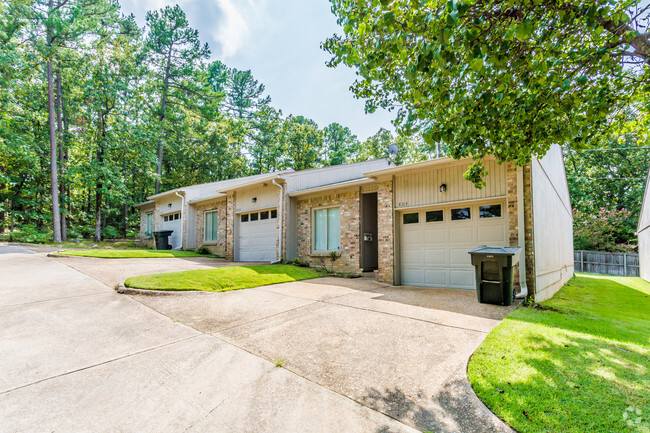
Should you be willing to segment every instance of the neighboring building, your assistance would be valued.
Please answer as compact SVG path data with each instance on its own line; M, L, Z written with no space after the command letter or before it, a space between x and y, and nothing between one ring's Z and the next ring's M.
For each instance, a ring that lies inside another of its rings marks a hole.
M217 233L214 251L233 261L267 261L299 259L313 266L328 264L331 251L341 253L333 268L340 272L375 271L379 281L400 285L474 289L474 271L467 251L481 245L526 247L516 274L519 285L539 301L550 297L573 276L572 214L561 147L555 145L542 160L535 159L522 168L488 158L483 161L487 169L486 187L479 190L462 177L471 161L443 158L400 166L390 165L384 160L309 170L280 172L205 185L185 188L156 195L141 205L143 234L153 221L154 229L178 225L176 217L165 227L159 219L179 212L181 201L176 204L170 199L184 193L193 224L180 231L195 238L196 242L174 240L174 247L192 248L205 243L209 233ZM200 188L205 194L187 198L193 188ZM216 223L207 216L213 209L219 215Z
M646 181L646 185L640 213L637 233L638 239L639 260L640 270L640 277L645 280L650 282L650 170Z

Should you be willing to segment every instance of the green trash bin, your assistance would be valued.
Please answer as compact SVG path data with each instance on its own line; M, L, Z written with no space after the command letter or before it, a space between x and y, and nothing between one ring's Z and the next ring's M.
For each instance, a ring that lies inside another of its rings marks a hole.
M476 287L478 300L481 303L507 306L512 305L514 297L514 267L518 262L522 247L494 247L482 246L469 251L472 259L472 264L475 268Z
M159 231L154 231L153 233L155 241L156 250L165 250L172 249L169 243L169 237L173 232L173 230L161 230Z

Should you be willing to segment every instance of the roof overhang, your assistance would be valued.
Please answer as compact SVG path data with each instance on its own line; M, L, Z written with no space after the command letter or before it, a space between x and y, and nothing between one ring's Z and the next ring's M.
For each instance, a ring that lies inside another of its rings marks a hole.
M319 192L352 187L359 186L366 184L370 184L375 182L375 179L365 178L362 178L353 180L342 182L311 188L297 191L289 194L290 197L295 197L302 196Z
M203 202L205 202L221 198L225 198L226 194L221 193L217 193L217 194L192 200L189 201L188 204L195 204Z
M364 173L365 176L374 179L386 176L400 173L405 171L423 169L431 167L465 162L474 160L471 158L456 159L449 157L443 157L430 160L392 167L380 170Z
M218 192L222 194L226 194L229 192L239 190L258 185L259 184L270 182L274 180L284 182L284 179L277 174L271 174L271 175L252 180L248 182L241 183L227 188L218 190Z
M140 208L144 207L151 206L155 205L155 201L151 200L147 200L147 201L140 203L134 205L135 208Z
M178 195L175 193L185 194L185 190L181 188L176 188L178 189L175 189L164 192L147 197L148 200L153 200L167 196L172 195Z

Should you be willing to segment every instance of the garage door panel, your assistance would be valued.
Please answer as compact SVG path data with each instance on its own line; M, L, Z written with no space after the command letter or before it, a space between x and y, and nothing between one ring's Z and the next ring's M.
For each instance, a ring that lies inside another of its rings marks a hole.
M450 286L460 288L475 289L475 276L473 268L472 270L449 270L450 282Z
M474 227L469 226L467 227L453 227L449 229L449 238L450 242L457 243L472 243L474 239Z
M416 268L406 268L402 270L402 285L410 285L419 286L424 285L423 277L423 270Z
M406 285L471 289L475 288L475 278L469 250L481 245L508 245L507 218L479 218L478 204L456 204L431 210L443 210L446 218L449 214L449 209L461 206L470 207L473 218L469 220L452 221L448 218L440 222L425 222L423 216L428 209L420 211L420 224L400 224L400 258L402 284Z
M237 258L240 261L247 261L254 262L258 261L265 262L276 260L277 254L277 219L273 218L266 220L262 220L241 222L241 217L239 217L238 227Z
M402 250L402 256L405 263L409 263L409 265L414 266L420 265L424 264L423 259L422 251L418 249L416 250L412 249Z
M423 241L428 244L435 243L448 243L448 230L442 226L441 228L429 229L425 229L424 239L420 238L421 233L417 233L419 242Z
M430 286L445 287L449 286L448 275L449 273L447 269L430 269L424 271L425 279L423 285Z
M448 250L443 248L437 249L425 249L422 255L424 262L423 264L432 266L447 265L449 264L448 255Z
M422 243L422 234L420 229L414 229L411 227L407 227L409 228L403 230L401 234L403 243L404 242L407 244L418 244Z
M501 243L505 242L505 231L502 226L498 226L490 225L491 226L478 227L478 242L483 243L493 242L497 243Z
M182 247L181 242L181 220L179 219L169 221L164 221L163 219L161 226L161 230L172 230L172 234L169 236L168 241L172 248L173 249L179 249Z

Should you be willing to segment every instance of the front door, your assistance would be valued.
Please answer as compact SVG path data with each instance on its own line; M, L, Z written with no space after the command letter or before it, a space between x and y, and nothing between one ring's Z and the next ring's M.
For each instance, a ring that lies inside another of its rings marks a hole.
M377 193L361 194L361 266L364 271L370 271L378 269L378 242L377 237L378 229L377 206Z

